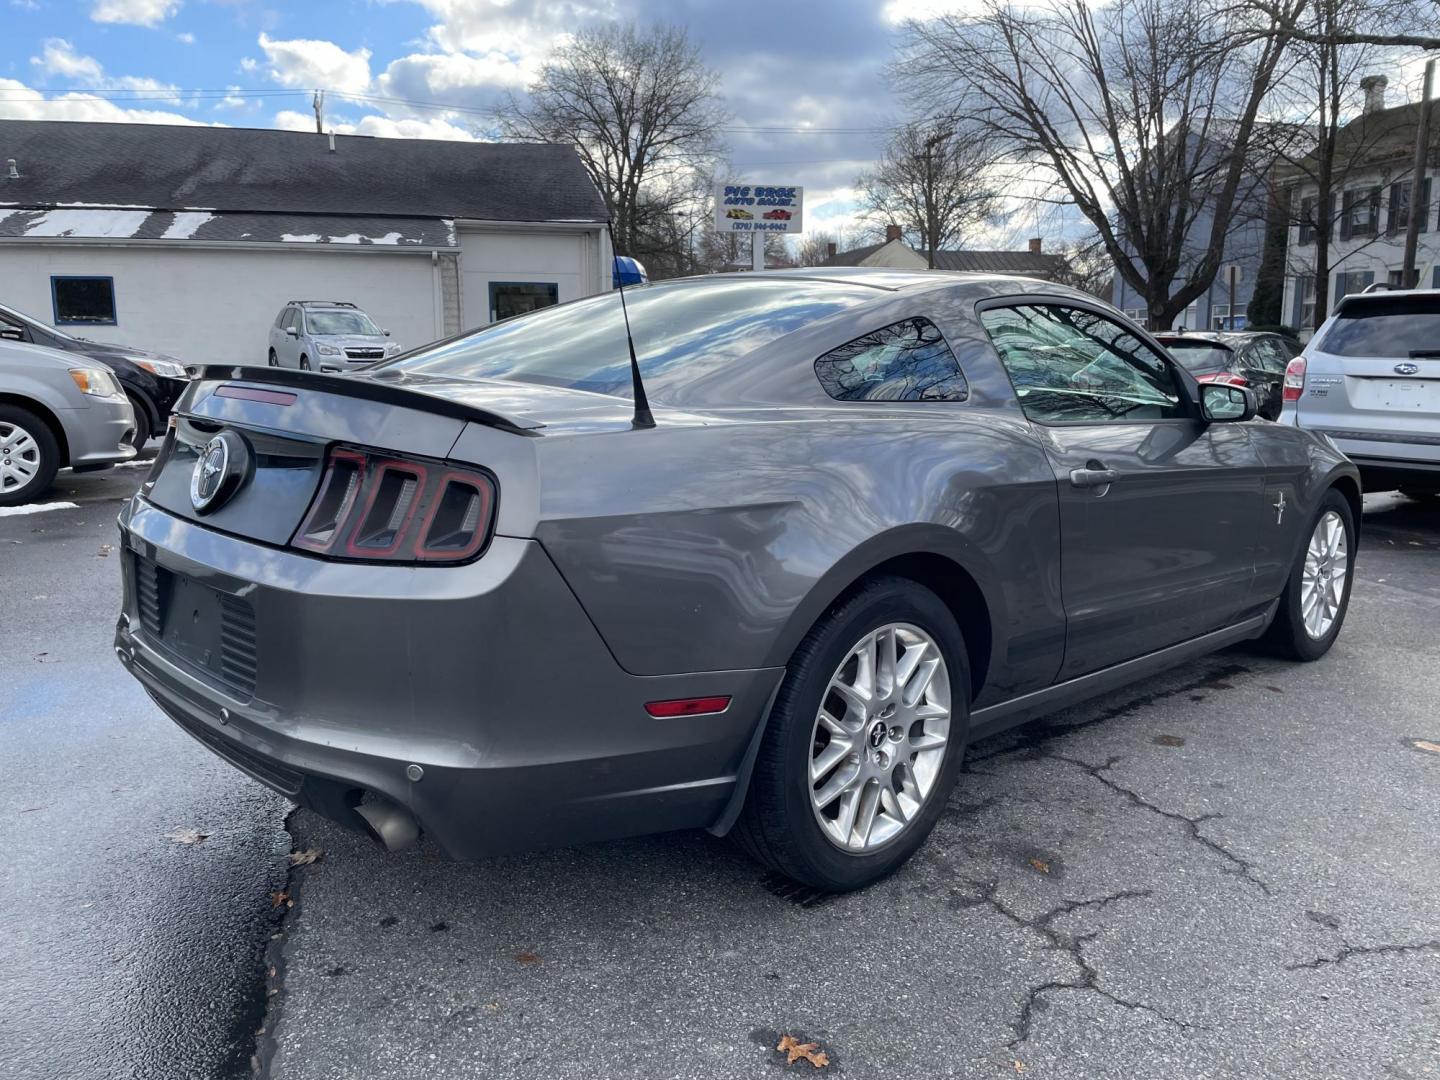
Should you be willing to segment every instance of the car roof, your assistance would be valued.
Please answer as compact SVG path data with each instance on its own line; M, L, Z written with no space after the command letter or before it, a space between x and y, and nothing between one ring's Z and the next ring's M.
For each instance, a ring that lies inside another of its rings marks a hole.
M1440 310L1440 289L1414 289L1410 290L1392 289L1383 289L1370 292L1348 294L1342 297L1335 311L1337 313L1348 308L1393 303L1398 299L1433 299Z
M814 280L865 286L884 291L948 289L967 284L988 295L995 295L995 285L1013 283L1015 293L1047 292L1106 305L1095 296L1069 286L1037 278L988 272L966 272L924 269L914 270L880 267L848 266L824 266L744 271L742 276L748 279ZM707 274L684 278L653 281L651 285L663 285L672 281L705 282L735 281L735 274Z

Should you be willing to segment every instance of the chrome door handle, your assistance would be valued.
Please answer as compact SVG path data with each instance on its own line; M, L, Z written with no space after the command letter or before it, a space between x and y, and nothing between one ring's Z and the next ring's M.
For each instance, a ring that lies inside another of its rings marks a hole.
M1070 471L1069 478L1073 486L1080 487L1101 487L1109 485L1119 479L1119 474L1116 470L1103 468L1077 468Z

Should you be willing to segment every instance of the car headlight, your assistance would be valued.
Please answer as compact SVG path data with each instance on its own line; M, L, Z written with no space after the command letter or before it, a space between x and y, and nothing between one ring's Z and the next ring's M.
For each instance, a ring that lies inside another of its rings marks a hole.
M390 342L385 345L385 354L388 356L398 354L401 350L400 345L396 342Z
M68 371L79 390L85 394L98 397L119 397L124 393L114 375L107 371L84 368L73 368Z
M151 359L132 358L133 363L155 376L174 379L188 379L187 371L183 365L174 361Z
M322 343L318 343L316 347L317 354L335 356L341 355L342 349L335 346Z

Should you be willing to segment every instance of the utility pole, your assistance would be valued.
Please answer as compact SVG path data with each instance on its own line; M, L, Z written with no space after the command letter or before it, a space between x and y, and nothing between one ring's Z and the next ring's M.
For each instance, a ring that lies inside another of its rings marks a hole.
M324 91L320 89L315 89L312 103L316 120L316 128L317 134L323 134Z
M1405 238L1402 275L1402 288L1415 288L1419 284L1416 266L1419 228L1424 216L1428 215L1428 207L1423 198L1429 147L1429 123L1431 108L1431 95L1436 61L1433 57L1426 64L1417 128L1409 205L1409 216Z

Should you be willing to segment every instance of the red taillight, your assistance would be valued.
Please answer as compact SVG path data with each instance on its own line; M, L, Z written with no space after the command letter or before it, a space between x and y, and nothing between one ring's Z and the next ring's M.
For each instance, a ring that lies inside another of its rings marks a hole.
M1301 355L1289 361L1285 373L1283 383L1283 400L1287 402L1298 401L1303 394L1306 370L1306 359Z
M1197 376L1197 382L1222 384L1242 387L1249 385L1248 381L1242 376L1227 372L1221 372Z
M495 486L493 479L479 471L381 455L352 448L337 447L331 449L320 486L292 542L295 547L336 558L389 562L460 562L476 556L488 541L494 516Z
M705 715L722 713L728 708L731 701L731 696L711 696L697 698L668 700L651 702L644 705L648 714L656 718L667 718Z

